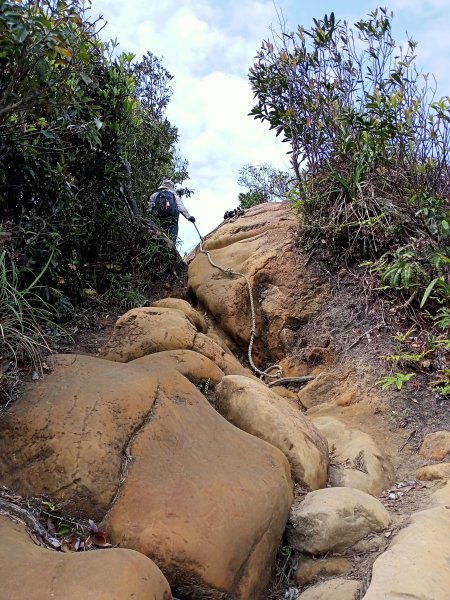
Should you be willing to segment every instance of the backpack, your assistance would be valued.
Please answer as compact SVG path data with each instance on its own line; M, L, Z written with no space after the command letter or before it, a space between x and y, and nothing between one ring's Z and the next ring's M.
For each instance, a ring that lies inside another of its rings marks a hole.
M152 210L152 212L157 218L162 219L172 217L176 217L178 214L178 208L177 208L175 195L170 191L165 189L158 192Z

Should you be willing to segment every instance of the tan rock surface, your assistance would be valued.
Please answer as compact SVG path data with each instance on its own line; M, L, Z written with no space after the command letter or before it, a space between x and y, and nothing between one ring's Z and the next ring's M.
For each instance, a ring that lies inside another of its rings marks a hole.
M433 495L434 507L414 514L409 525L398 533L387 550L374 562L371 583L363 600L382 600L393 598L400 600L445 600L449 599L450 581L450 503L450 486L448 482L446 486Z
M385 508L378 500L366 493L356 489L341 487L343 488L327 488L309 493L303 502L292 505L287 532L289 545L299 551L315 555L331 551L342 551L351 546L371 532L377 532L386 528L390 524L391 519Z
M156 367L164 369L173 368L183 375L195 385L202 381L209 380L214 383L219 383L224 375L224 372L215 363L205 356L194 351L190 350L171 350L156 353L133 360L129 364L141 367Z
M173 308L153 307L144 307L129 311L118 319L116 323L110 338L98 355L104 359L119 362L129 362L145 356L164 351L177 350L191 350L203 355L212 360L225 374L243 374L250 375L249 371L240 365L238 360L205 334L198 332L182 311Z
M23 525L12 522L4 516L0 516L0 578L1 584L0 597L6 600L132 600L171 600L172 596L167 580L156 565L145 556L132 550L120 549L110 549L98 551L74 553L53 552L34 544Z
M255 360L262 360L270 356L272 361L284 356L292 342L292 335L288 335L285 330L293 331L298 324L303 323L317 312L329 288L311 274L307 274L295 249L295 232L297 228L297 218L286 203L267 203L250 209L235 221L225 224L204 242L203 247L210 252L214 262L246 275L251 282L256 308L256 327L258 334L255 344ZM189 265L189 287L222 327L239 345L244 346L249 342L252 325L248 289L244 278L225 274L211 266L205 254L198 254Z
M90 356L72 355L56 355L53 371L41 380L30 384L27 391L10 409L0 422L0 461L1 483L23 495L47 494L59 503L69 513L81 514L92 519L101 518L115 495L121 471L122 453L135 430L150 411L156 398L159 381L158 368L152 373L135 366L115 363Z
M142 307L130 310L118 319L110 338L99 354L101 358L118 362L127 362L155 352L178 349L192 349L197 331L195 327L181 311L169 308Z
M302 560L296 570L295 579L298 585L302 586L307 585L322 577L327 577L344 574L348 572L352 569L353 565L352 561L346 558L336 557L329 557L331 558L317 559L308 559Z
M204 317L185 300L177 298L164 298L153 303L151 307L159 307L179 310L183 313L199 332L207 334L207 328L208 330Z
M266 385L255 379L235 375L224 377L216 389L216 395L218 399L217 408L226 418L237 427L274 445L284 453L290 462L293 479L310 489L317 489L325 486L327 478L328 460L328 450L326 442L311 422L298 410L292 407L288 401L269 389Z
M117 501L103 523L115 543L140 551L153 559L166 575L176 595L199 598L221 599L229 596L238 600L258 600L270 574L272 562L283 532L292 498L292 487L287 460L279 450L229 424L212 408L198 390L179 375L170 382L165 382L149 422L136 437L130 449L133 458Z
M361 582L354 580L349 580L342 578L335 578L321 583L309 588L298 597L298 600L359 600L362 586Z
M377 445L371 436L356 428L349 426L338 419L327 417L311 417L312 422L327 440L329 449L333 456L332 463L329 469L329 481L332 487L349 487L359 489L370 494L377 496L393 482L394 478L393 468L389 459Z
M306 409L310 409L311 407L316 406L329 401L335 396L339 384L335 376L331 373L321 373L312 381L307 384L303 389L299 391L298 396L300 402Z
M251 372L247 369L243 367L235 357L227 352L212 339L206 335L198 333L195 338L194 342L192 346L192 350L204 355L217 364L224 373L228 375L239 374L247 376L252 376Z
M450 462L446 462L448 463L443 463L424 466L417 470L416 474L416 478L420 480L425 480L429 481L433 480L450 479Z
M420 454L431 460L440 461L450 457L450 431L436 431L438 432L430 433L424 437L420 450Z

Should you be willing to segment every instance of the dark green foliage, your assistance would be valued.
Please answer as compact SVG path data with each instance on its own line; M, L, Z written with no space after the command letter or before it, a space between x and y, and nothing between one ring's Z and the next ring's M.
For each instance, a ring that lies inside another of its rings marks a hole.
M24 278L40 272L52 256L41 282L46 288L46 299L55 302L61 314L86 296L85 289L104 294L114 285L118 296L123 282L126 291L135 287L137 293L145 293L161 270L166 271L178 260L177 254L157 231L146 226L140 217L145 215L148 196L167 175L180 183L187 178L186 166L176 154L177 131L163 115L171 94L169 84L171 76L150 52L139 63L132 63L132 54L115 55L115 44L103 44L97 35L98 25L90 20L82 0L49 0L18 3L11 0L0 0L0 218L4 229L11 233L11 239L5 247Z
M256 205L268 202L268 197L264 192L256 190L252 190L254 191L250 191L243 193L239 193L238 197L239 203L239 207L244 210Z
M450 233L449 196L450 101L448 97L435 102L426 76L421 75L414 67L416 42L409 38L404 52L396 46L391 34L392 15L385 9L378 9L351 27L345 22L336 21L334 14L315 21L310 31L300 27L293 34L282 30L269 41L264 42L249 76L257 103L251 113L255 118L265 121L290 144L299 200L296 204L302 219L303 239L311 251L326 255L337 264L369 259L388 287L414 295L418 305L427 286L434 279L449 281L448 256Z

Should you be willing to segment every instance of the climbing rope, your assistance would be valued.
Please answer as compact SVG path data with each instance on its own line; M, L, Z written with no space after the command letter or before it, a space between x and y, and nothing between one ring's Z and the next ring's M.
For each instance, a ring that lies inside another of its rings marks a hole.
M255 308L251 284L246 275L215 263L211 257L210 252L203 248L203 238L194 222L194 224L200 239L200 252L206 255L211 266L219 270L228 275L234 275L244 278L248 288L250 303L252 324L249 344L248 349L248 359L253 371L259 375L262 380L264 377L268 378L280 380L282 374L282 370L281 366L276 364L268 367L267 369L263 370L258 369L253 360L252 355L254 340L256 336L256 317ZM276 371L276 374L271 374L270 371Z

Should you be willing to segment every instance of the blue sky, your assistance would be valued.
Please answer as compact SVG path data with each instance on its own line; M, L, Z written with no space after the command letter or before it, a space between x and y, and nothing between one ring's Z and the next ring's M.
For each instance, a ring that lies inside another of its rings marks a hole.
M268 37L271 24L276 28L278 21L277 12L282 15L288 30L295 30L300 24L309 29L313 20L333 11L337 19L358 20L378 6L385 6L394 12L394 36L399 45L406 40L406 32L417 41L417 66L437 77L439 95L450 95L450 34L450 0L392 0L388 3L379 3L362 0L339 1L273 0L167 0L157 2L150 0L92 0L92 15L102 15L107 23L101 35L105 39L116 38L120 44L119 50L133 52L139 58L148 51L163 59L164 66L172 73L174 93L168 108L168 118L179 129L181 154L189 161L190 185L196 192L186 202L188 210L196 217L198 227L204 235L220 223L224 212L238 206L237 195L242 189L237 184L238 171L243 165L269 163L281 169L289 169L288 149L267 127L247 116L253 105L247 73L262 40ZM198 237L193 226L180 217L181 252L188 251L198 243Z

